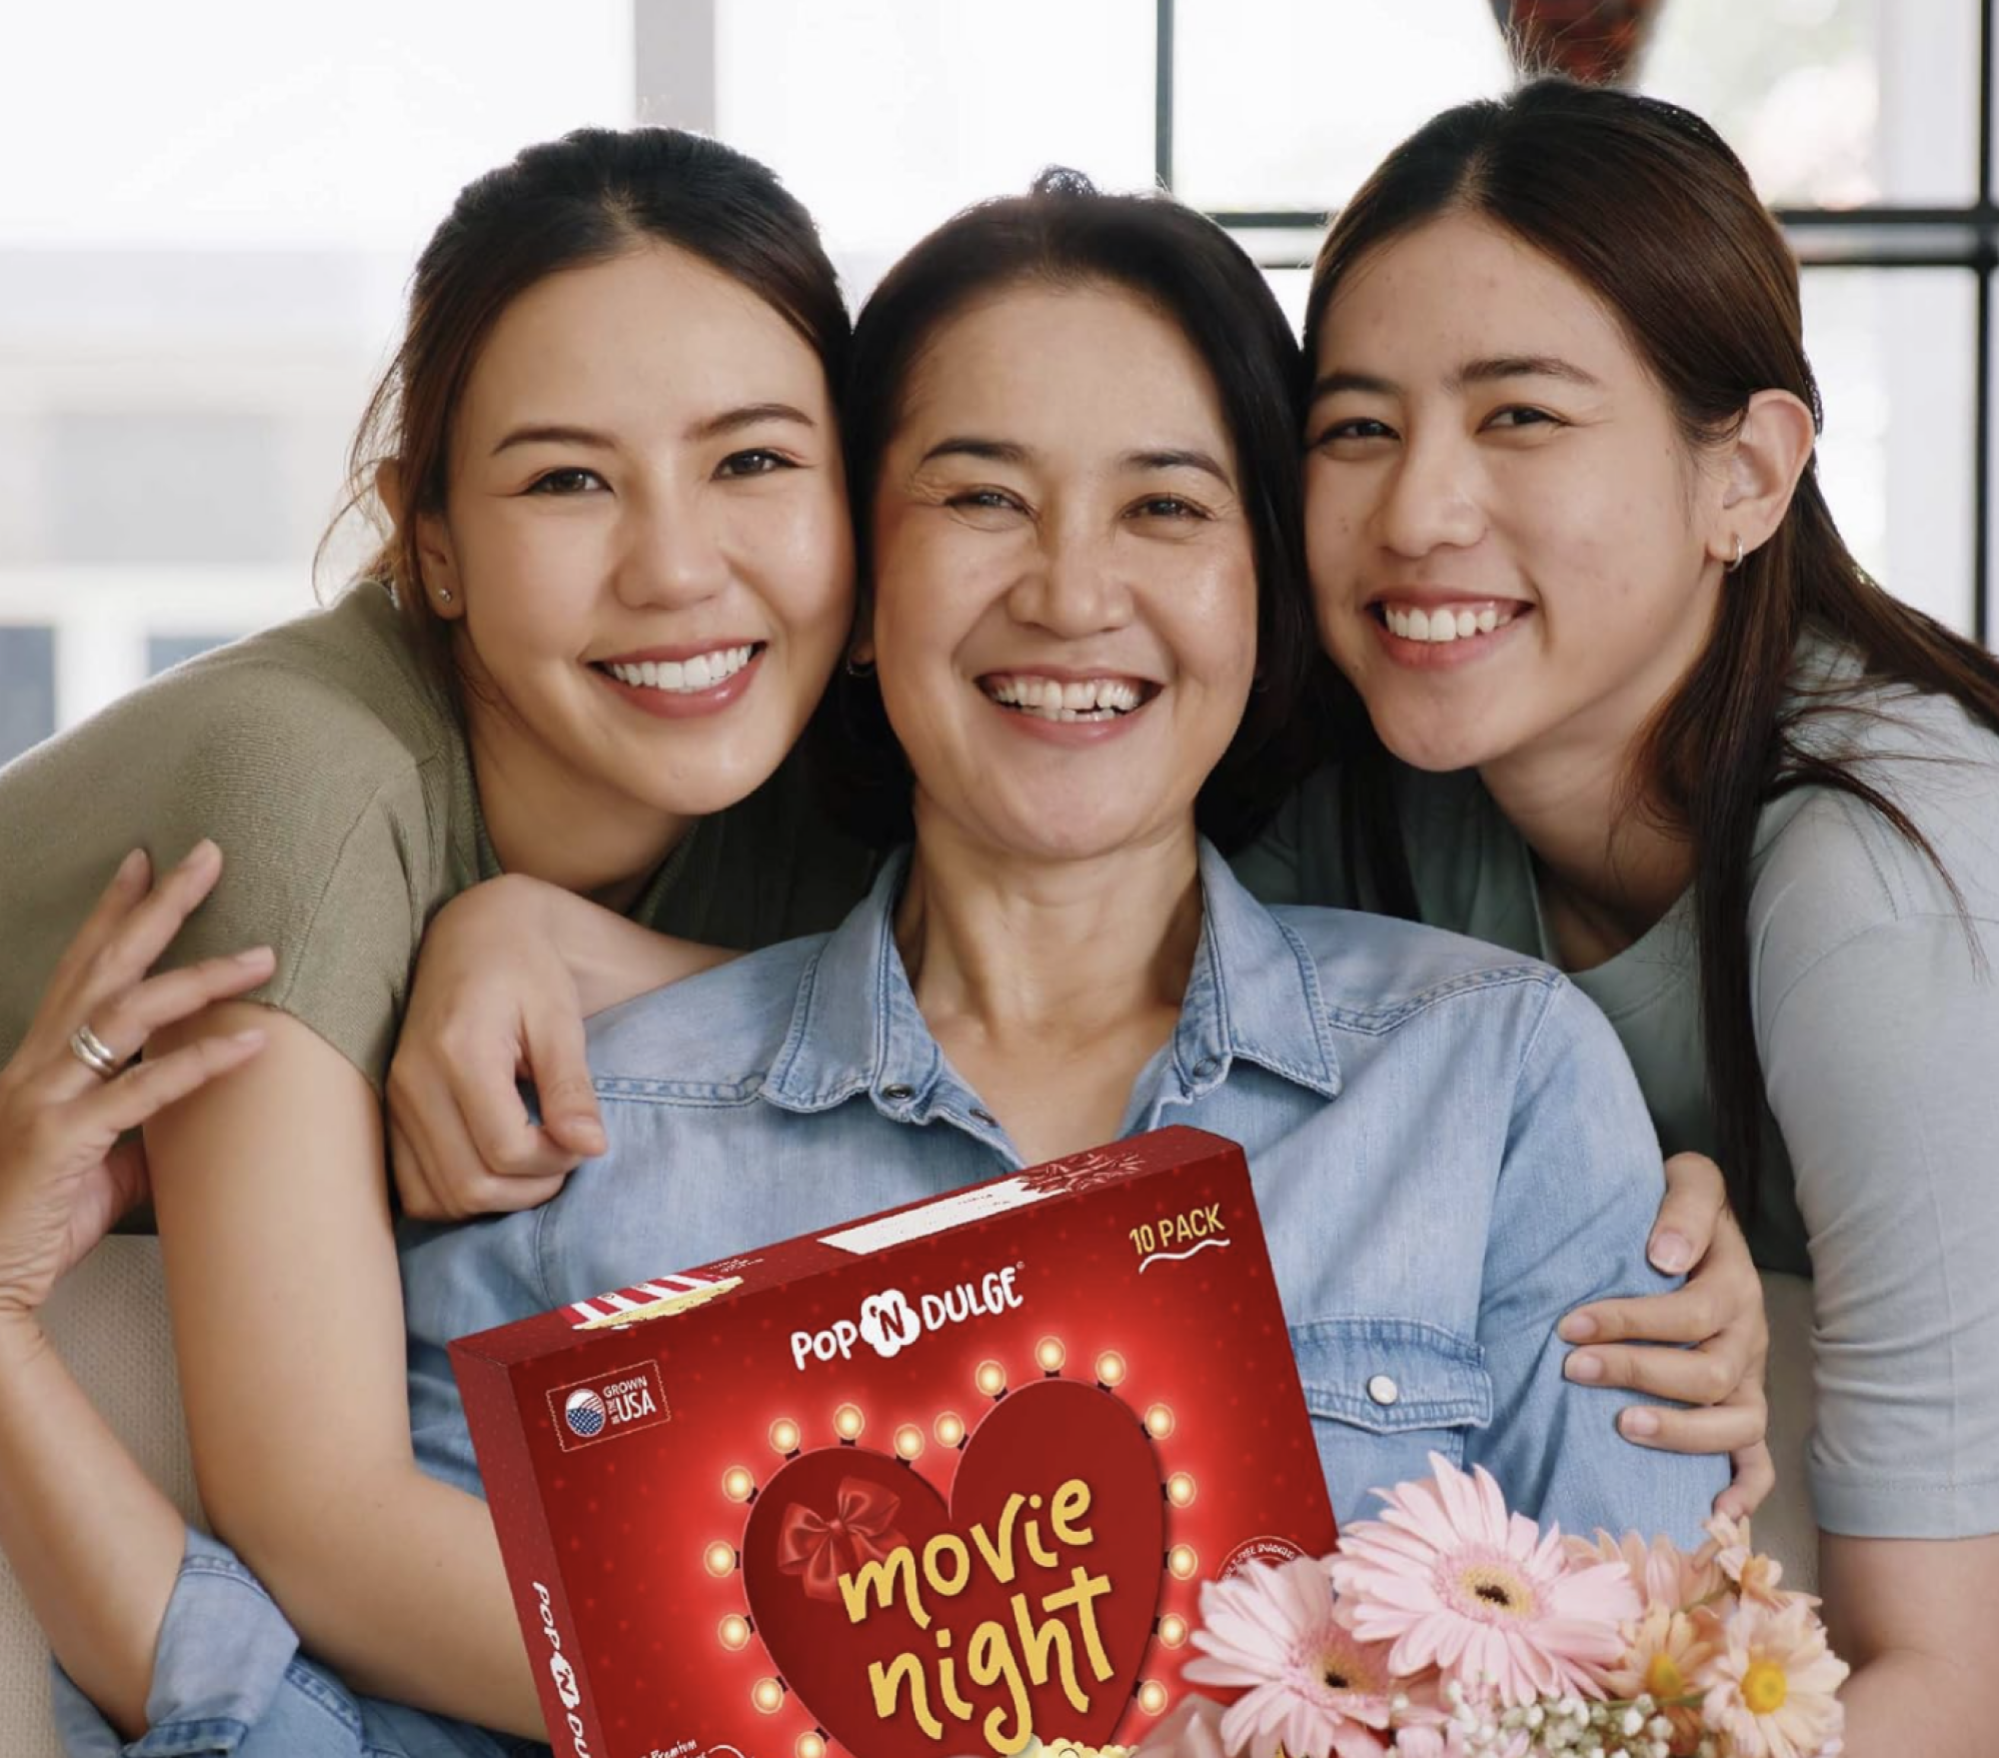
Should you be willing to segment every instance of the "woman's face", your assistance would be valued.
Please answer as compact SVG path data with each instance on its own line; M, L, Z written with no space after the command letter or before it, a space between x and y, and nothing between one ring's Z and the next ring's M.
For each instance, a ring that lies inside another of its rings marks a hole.
M886 710L915 773L918 824L947 819L962 836L997 852L1068 860L1189 833L1193 799L1239 724L1255 668L1256 583L1252 540L1221 408L1203 360L1175 324L1123 290L1028 283L993 293L938 329L912 375L872 509L875 560L872 634Z
M819 358L793 328L758 296L697 257L652 243L608 261L548 276L516 299L498 319L475 364L453 423L447 509L421 532L432 605L462 619L467 698L481 750L571 812L649 810L673 818L716 811L746 796L774 770L801 732L836 659L851 617L852 549L834 416Z
M1609 312L1564 269L1489 222L1456 214L1433 221L1365 257L1330 303L1318 348L1305 473L1309 560L1323 642L1362 694L1387 747L1412 765L1440 771L1560 753L1619 752L1694 661L1710 627L1722 575L1707 553L1720 485L1685 444L1666 398Z

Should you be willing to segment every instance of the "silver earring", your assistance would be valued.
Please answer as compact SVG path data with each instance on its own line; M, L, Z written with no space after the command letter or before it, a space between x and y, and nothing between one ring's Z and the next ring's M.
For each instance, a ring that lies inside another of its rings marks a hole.
M442 604L450 604L453 600L453 592L447 587L438 589L437 594L438 601Z
M1734 535L1734 551L1732 559L1723 565L1725 573L1733 574L1739 571L1745 559L1745 552L1742 538L1739 532Z

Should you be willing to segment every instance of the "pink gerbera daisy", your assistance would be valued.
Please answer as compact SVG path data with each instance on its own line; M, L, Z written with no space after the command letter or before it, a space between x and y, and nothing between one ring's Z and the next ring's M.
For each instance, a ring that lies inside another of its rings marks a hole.
M1384 1516L1348 1527L1332 1565L1334 1584L1351 1607L1355 1631L1365 1639L1393 1642L1388 1667L1401 1676L1434 1664L1469 1691L1489 1691L1507 1705L1571 1693L1600 1699L1599 1669L1617 1662L1625 1649L1617 1626L1640 1615L1640 1598L1623 1563L1576 1564L1568 1559L1558 1526L1544 1536L1533 1520L1508 1513L1496 1481L1481 1467L1470 1477L1434 1453L1431 1476L1382 1493Z
M1627 1531L1618 1539L1599 1528L1593 1541L1571 1536L1566 1542L1572 1563L1623 1562L1642 1597L1645 1609L1686 1610L1720 1591L1723 1581L1714 1545L1704 1546L1698 1554L1689 1555L1664 1536L1655 1536L1649 1544L1637 1531Z
M1327 1758L1379 1758L1385 1750L1394 1692L1385 1646L1363 1642L1341 1621L1324 1565L1302 1557L1278 1566L1252 1565L1224 1581L1205 1583L1201 1590L1201 1625L1191 1639L1203 1653L1183 1667L1183 1676L1193 1683L1250 1688L1226 1711L1221 1724L1222 1742L1231 1753L1273 1758L1278 1750Z
M1807 1604L1795 1598L1780 1610L1745 1600L1727 1622L1724 1650L1714 1663L1704 1706L1708 1725L1728 1734L1738 1758L1809 1758L1826 1750L1841 1734L1844 1713L1835 1695L1850 1669L1827 1648L1825 1633Z

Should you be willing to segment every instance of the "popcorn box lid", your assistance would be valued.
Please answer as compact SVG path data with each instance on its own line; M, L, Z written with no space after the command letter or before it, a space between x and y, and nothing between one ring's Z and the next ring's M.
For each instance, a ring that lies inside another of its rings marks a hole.
M946 1758L1044 1745L1133 1745L1178 1700L1201 1579L1333 1548L1333 1519L1241 1148L1209 1133L1177 1126L604 1295L453 1343L453 1361L557 1758Z

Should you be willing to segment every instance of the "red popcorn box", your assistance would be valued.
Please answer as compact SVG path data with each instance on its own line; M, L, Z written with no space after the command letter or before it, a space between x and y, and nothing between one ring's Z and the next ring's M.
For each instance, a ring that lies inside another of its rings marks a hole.
M946 1758L1042 1745L1134 1745L1178 1699L1201 1578L1333 1548L1334 1523L1241 1148L1223 1138L1177 1126L459 1340L451 1353L557 1758Z

